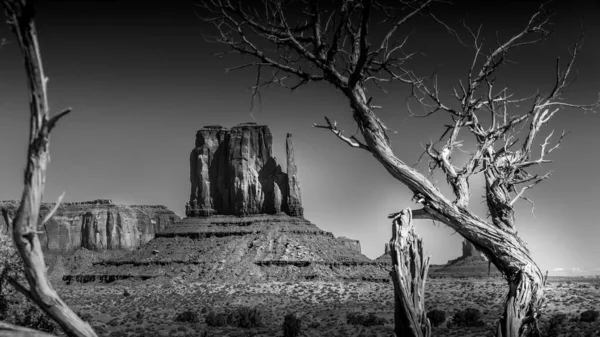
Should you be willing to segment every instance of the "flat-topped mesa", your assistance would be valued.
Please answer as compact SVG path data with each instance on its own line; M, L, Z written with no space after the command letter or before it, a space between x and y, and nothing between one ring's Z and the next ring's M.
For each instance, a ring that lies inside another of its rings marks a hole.
M42 247L45 251L61 252L73 251L83 247L89 250L109 250L134 249L153 239L156 233L181 220L177 215L162 205L118 205L107 199L97 199L97 200L77 202L62 202L52 217L45 224L41 221L48 214L55 204L51 203L42 203L40 210L40 219L38 223L39 236ZM10 200L0 202L0 235L12 235L9 218L14 217L21 201Z
M286 141L287 173L284 173L272 155L272 134L267 126L250 123L243 123L229 129L219 126L205 126L196 133L195 146L190 155L190 171L191 189L190 200L186 205L186 216L239 215L285 213L291 216L303 217L303 210L291 137L289 133Z

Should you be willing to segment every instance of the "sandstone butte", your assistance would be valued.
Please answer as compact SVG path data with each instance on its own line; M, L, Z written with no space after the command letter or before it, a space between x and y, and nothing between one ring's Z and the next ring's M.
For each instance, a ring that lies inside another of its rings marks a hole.
M494 276L500 276L501 274L499 270L492 264L490 264L488 259L471 243L465 240L462 243L462 255L456 259L450 260L444 265L430 265L428 276L432 278L439 277L471 277ZM389 265L391 268L391 257L389 254L389 246L386 242L384 250L384 254L379 257L375 260L385 265Z
M330 232L324 231L305 219L291 135L286 136L286 170L284 171L272 155L272 134L267 126L244 123L228 129L220 126L206 126L197 132L193 149L190 155L190 198L186 205L186 218L156 233L155 238L134 251L121 256L113 257L94 262L91 267L63 276L66 282L111 281L119 279L149 279L159 277L177 277L191 281L226 282L245 282L279 280L346 280L389 281L388 267L363 255L358 241L346 238L337 238Z
M51 253L61 253L74 251L81 248L100 251L105 250L113 250L134 249L154 238L156 233L168 227L180 219L175 213L160 205L114 205L111 200L101 199L91 201L62 203L49 221L42 225L42 221L39 222L39 237L44 250ZM0 207L7 216L14 216L20 201L1 201ZM11 235L11 231L4 216L0 216L0 235ZM41 208L40 217L42 220L53 207L53 203L44 203Z

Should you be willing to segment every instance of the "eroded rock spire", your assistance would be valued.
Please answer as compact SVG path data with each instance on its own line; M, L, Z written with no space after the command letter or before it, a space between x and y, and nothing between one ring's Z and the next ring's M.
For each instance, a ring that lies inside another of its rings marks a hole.
M197 132L195 146L190 155L190 169L191 191L187 216L233 215L272 214L283 212L291 216L303 217L303 208L301 203L300 190L290 133L286 142L287 173L284 173L272 155L272 134L267 126L250 123L243 123L229 129L218 126L206 126Z

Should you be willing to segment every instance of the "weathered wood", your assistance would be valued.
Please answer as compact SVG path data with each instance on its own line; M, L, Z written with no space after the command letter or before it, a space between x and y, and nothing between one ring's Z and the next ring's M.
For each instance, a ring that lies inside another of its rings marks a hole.
M509 337L528 336L543 304L542 272L532 259L526 245L517 235L516 231L508 231L480 218L472 212L450 201L424 176L395 156L374 113L367 106L357 93L351 101L357 118L366 143L374 157L382 164L391 175L409 187L419 198L424 207L416 218L434 219L444 223L475 245L477 249L483 252L505 276L511 288L518 290L515 297L510 291L505 304L505 313L499 322L498 337Z
M506 63L508 51L543 41L550 31L548 11L545 3L525 21L521 29L502 40L486 54L481 34L471 31L475 52L473 61L467 73L467 83L458 82L451 105L440 93L436 76L431 87L425 78L416 75L404 62L412 56L403 52L404 42L392 43L405 23L435 3L430 0L415 1L411 6L378 6L372 0L332 2L305 1L302 10L305 24L293 25L299 17L288 17L289 9L282 2L266 0L255 4L214 0L199 2L205 13L203 18L214 25L219 33L213 41L227 45L231 49L218 55L234 53L251 57L249 62L229 70L257 67L258 71L253 97L261 87L276 84L293 90L311 82L327 82L348 99L353 117L363 138L346 136L336 122L325 117L326 125L313 125L329 130L349 146L370 152L392 176L409 188L424 207L414 212L414 218L439 220L452 228L482 251L505 276L511 289L505 303L505 313L498 326L498 337L526 336L534 330L543 300L541 271L531 258L528 248L518 236L514 225L513 206L516 201L527 198L522 193L550 176L528 172L527 168L548 162L547 155L559 146L562 136L554 146L549 146L550 134L541 145L541 152L537 158L532 158L536 135L560 108L569 107L591 112L600 105L600 100L588 105L563 102L561 96L569 83L568 79L574 61L581 47L581 41L575 44L565 70L557 66L555 86L546 94L534 95L534 105L523 113L513 113L509 107L526 99L515 99L506 89L494 90L496 71ZM453 124L446 125L440 139L424 146L434 168L440 168L454 193L452 202L424 175L395 156L386 132L387 128L374 111L382 106L373 105L372 89L367 92L368 81L379 87L394 80L411 86L411 95L424 109L423 118L438 112L449 114ZM486 199L491 221L484 221L468 208L470 196L469 177L480 173L486 174ZM476 149L464 166L452 161L452 155L464 142L458 137L460 132L468 132L476 142ZM374 22L374 11L387 20L379 21L377 32L388 32L378 45L368 26ZM427 14L458 38L457 33L427 10ZM281 72L286 76L275 75L265 79L261 74L261 69L272 69L274 74ZM481 115L491 113L491 121L482 122ZM297 79L295 85L281 79L288 77ZM521 147L516 143L519 138L525 140ZM517 134L522 131L527 134L522 138Z
M90 325L77 316L59 296L53 288L47 277L45 264L41 244L37 234L40 208L42 202L45 182L47 165L50 159L49 154L49 139L50 133L58 120L71 110L66 110L50 118L46 86L48 79L44 75L36 28L33 16L34 12L32 1L24 0L2 0L6 16L19 44L24 60L30 94L30 121L29 142L24 180L24 188L20 205L13 220L13 240L24 264L24 273L29 285L29 289L21 285L14 279L8 279L15 288L37 304L40 308L60 325L64 332L71 336L97 336Z
M429 257L424 258L422 240L415 234L412 222L412 213L410 209L406 209L398 213L391 215L392 220L392 237L389 245L392 262L392 269L390 273L393 281L394 289L395 315L395 336L412 337L431 337L431 326L426 314L424 299L425 284L429 265Z
M11 324L0 322L0 337L55 337L55 335L23 327Z

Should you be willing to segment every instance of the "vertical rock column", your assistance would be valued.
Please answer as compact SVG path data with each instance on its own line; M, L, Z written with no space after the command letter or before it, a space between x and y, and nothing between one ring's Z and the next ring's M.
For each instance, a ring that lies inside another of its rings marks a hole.
M190 204L197 204L198 215L207 216L217 213L215 202L222 203L220 189L218 185L224 178L214 176L226 173L221 166L225 158L220 158L227 154L220 152L220 144L225 141L226 129L219 126L207 126L197 132L195 147L190 154L191 189Z
M258 126L250 124L241 124L231 128L229 142L229 152L230 156L229 161L231 176L230 187L230 198L232 205L230 212L236 215L258 214L263 213L263 207L265 200L265 188L271 186L263 186L260 177L263 169L271 157L271 152L272 136L269 129L265 126Z
M287 197L288 215L292 216L303 217L303 209L301 199L300 184L297 175L297 169L294 156L294 151L292 141L292 134L288 132L286 140L287 173L288 183L289 192Z

